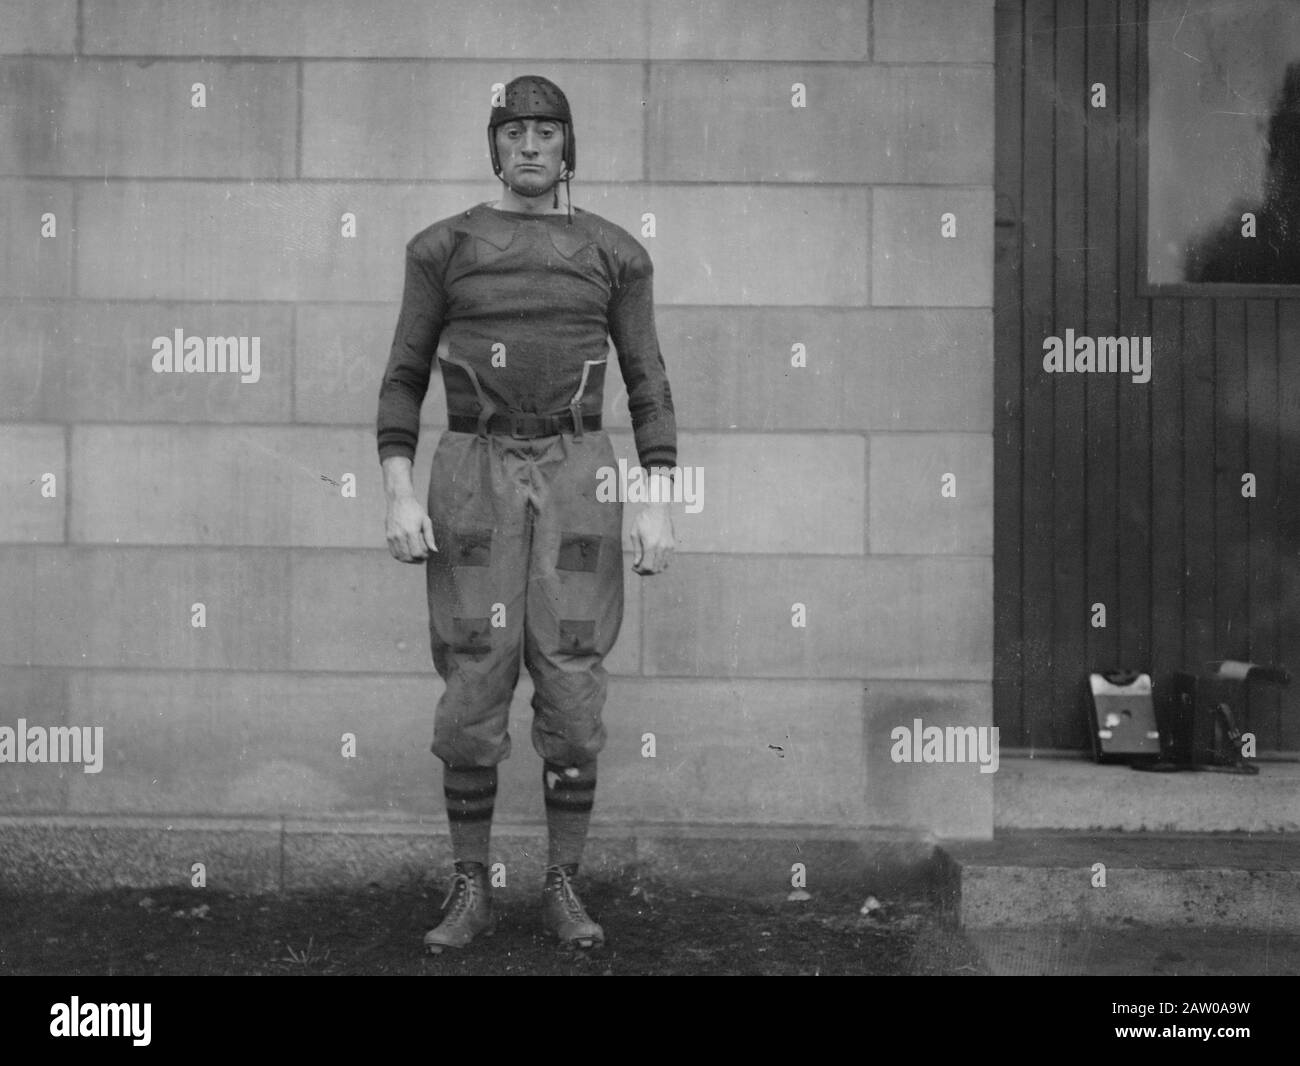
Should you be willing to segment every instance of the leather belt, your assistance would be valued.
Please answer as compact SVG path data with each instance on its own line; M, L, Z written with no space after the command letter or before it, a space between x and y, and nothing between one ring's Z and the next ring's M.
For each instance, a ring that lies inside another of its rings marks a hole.
M526 413L495 413L486 420L486 432L496 435L510 436L519 439L530 439L573 432L575 427L574 416L568 411L559 414L545 415ZM451 415L448 420L448 427L452 432L478 433L480 428L478 417ZM599 414L582 415L582 430L601 430L603 416Z

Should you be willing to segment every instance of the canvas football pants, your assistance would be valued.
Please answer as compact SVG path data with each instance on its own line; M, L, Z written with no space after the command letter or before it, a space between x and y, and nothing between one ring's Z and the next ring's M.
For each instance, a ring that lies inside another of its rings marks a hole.
M579 438L568 434L529 439L445 431L434 454L428 502L437 548L426 561L433 663L447 685L436 710L432 752L450 766L494 766L511 753L507 716L523 658L534 683L532 741L541 758L564 767L593 762L607 739L601 717L608 686L603 661L618 636L623 611L622 503L597 501L598 469L617 463L606 431L586 431Z

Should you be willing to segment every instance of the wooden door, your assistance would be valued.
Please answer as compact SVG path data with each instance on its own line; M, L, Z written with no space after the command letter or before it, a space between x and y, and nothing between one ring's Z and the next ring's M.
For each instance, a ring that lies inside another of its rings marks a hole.
M1165 291L1147 284L1145 263L1147 19L1146 0L997 0L995 359L995 719L1006 747L1086 749L1083 679L1092 668L1126 667L1151 671L1158 685L1170 672L1224 657L1279 663L1300 670L1300 289L1227 286ZM1152 376L1144 385L1118 374L1047 374L1042 367L1044 339L1070 330L1097 337L1151 336ZM1300 750L1300 684L1281 690L1255 689L1248 719L1262 749ZM1255 477L1255 497L1241 493L1245 471ZM1096 106L1096 85L1105 86L1104 106Z

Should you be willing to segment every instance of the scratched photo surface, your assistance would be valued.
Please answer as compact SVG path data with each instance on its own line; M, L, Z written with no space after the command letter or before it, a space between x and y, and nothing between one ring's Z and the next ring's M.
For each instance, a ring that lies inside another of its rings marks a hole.
M759 974L1130 975L1300 973L1300 685L1300 232L1300 3L1264 0L1 0L0 32L0 974ZM56 1037L119 1022L89 990L67 989ZM1105 1025L1198 1024L1134 1004Z

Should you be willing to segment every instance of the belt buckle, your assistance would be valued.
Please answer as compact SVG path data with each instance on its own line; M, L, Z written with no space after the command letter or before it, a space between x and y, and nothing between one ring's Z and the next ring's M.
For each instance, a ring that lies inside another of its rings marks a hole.
M516 415L511 415L511 428L510 435L513 439L520 440L533 439L520 431L525 418L532 417L526 415L522 416Z

